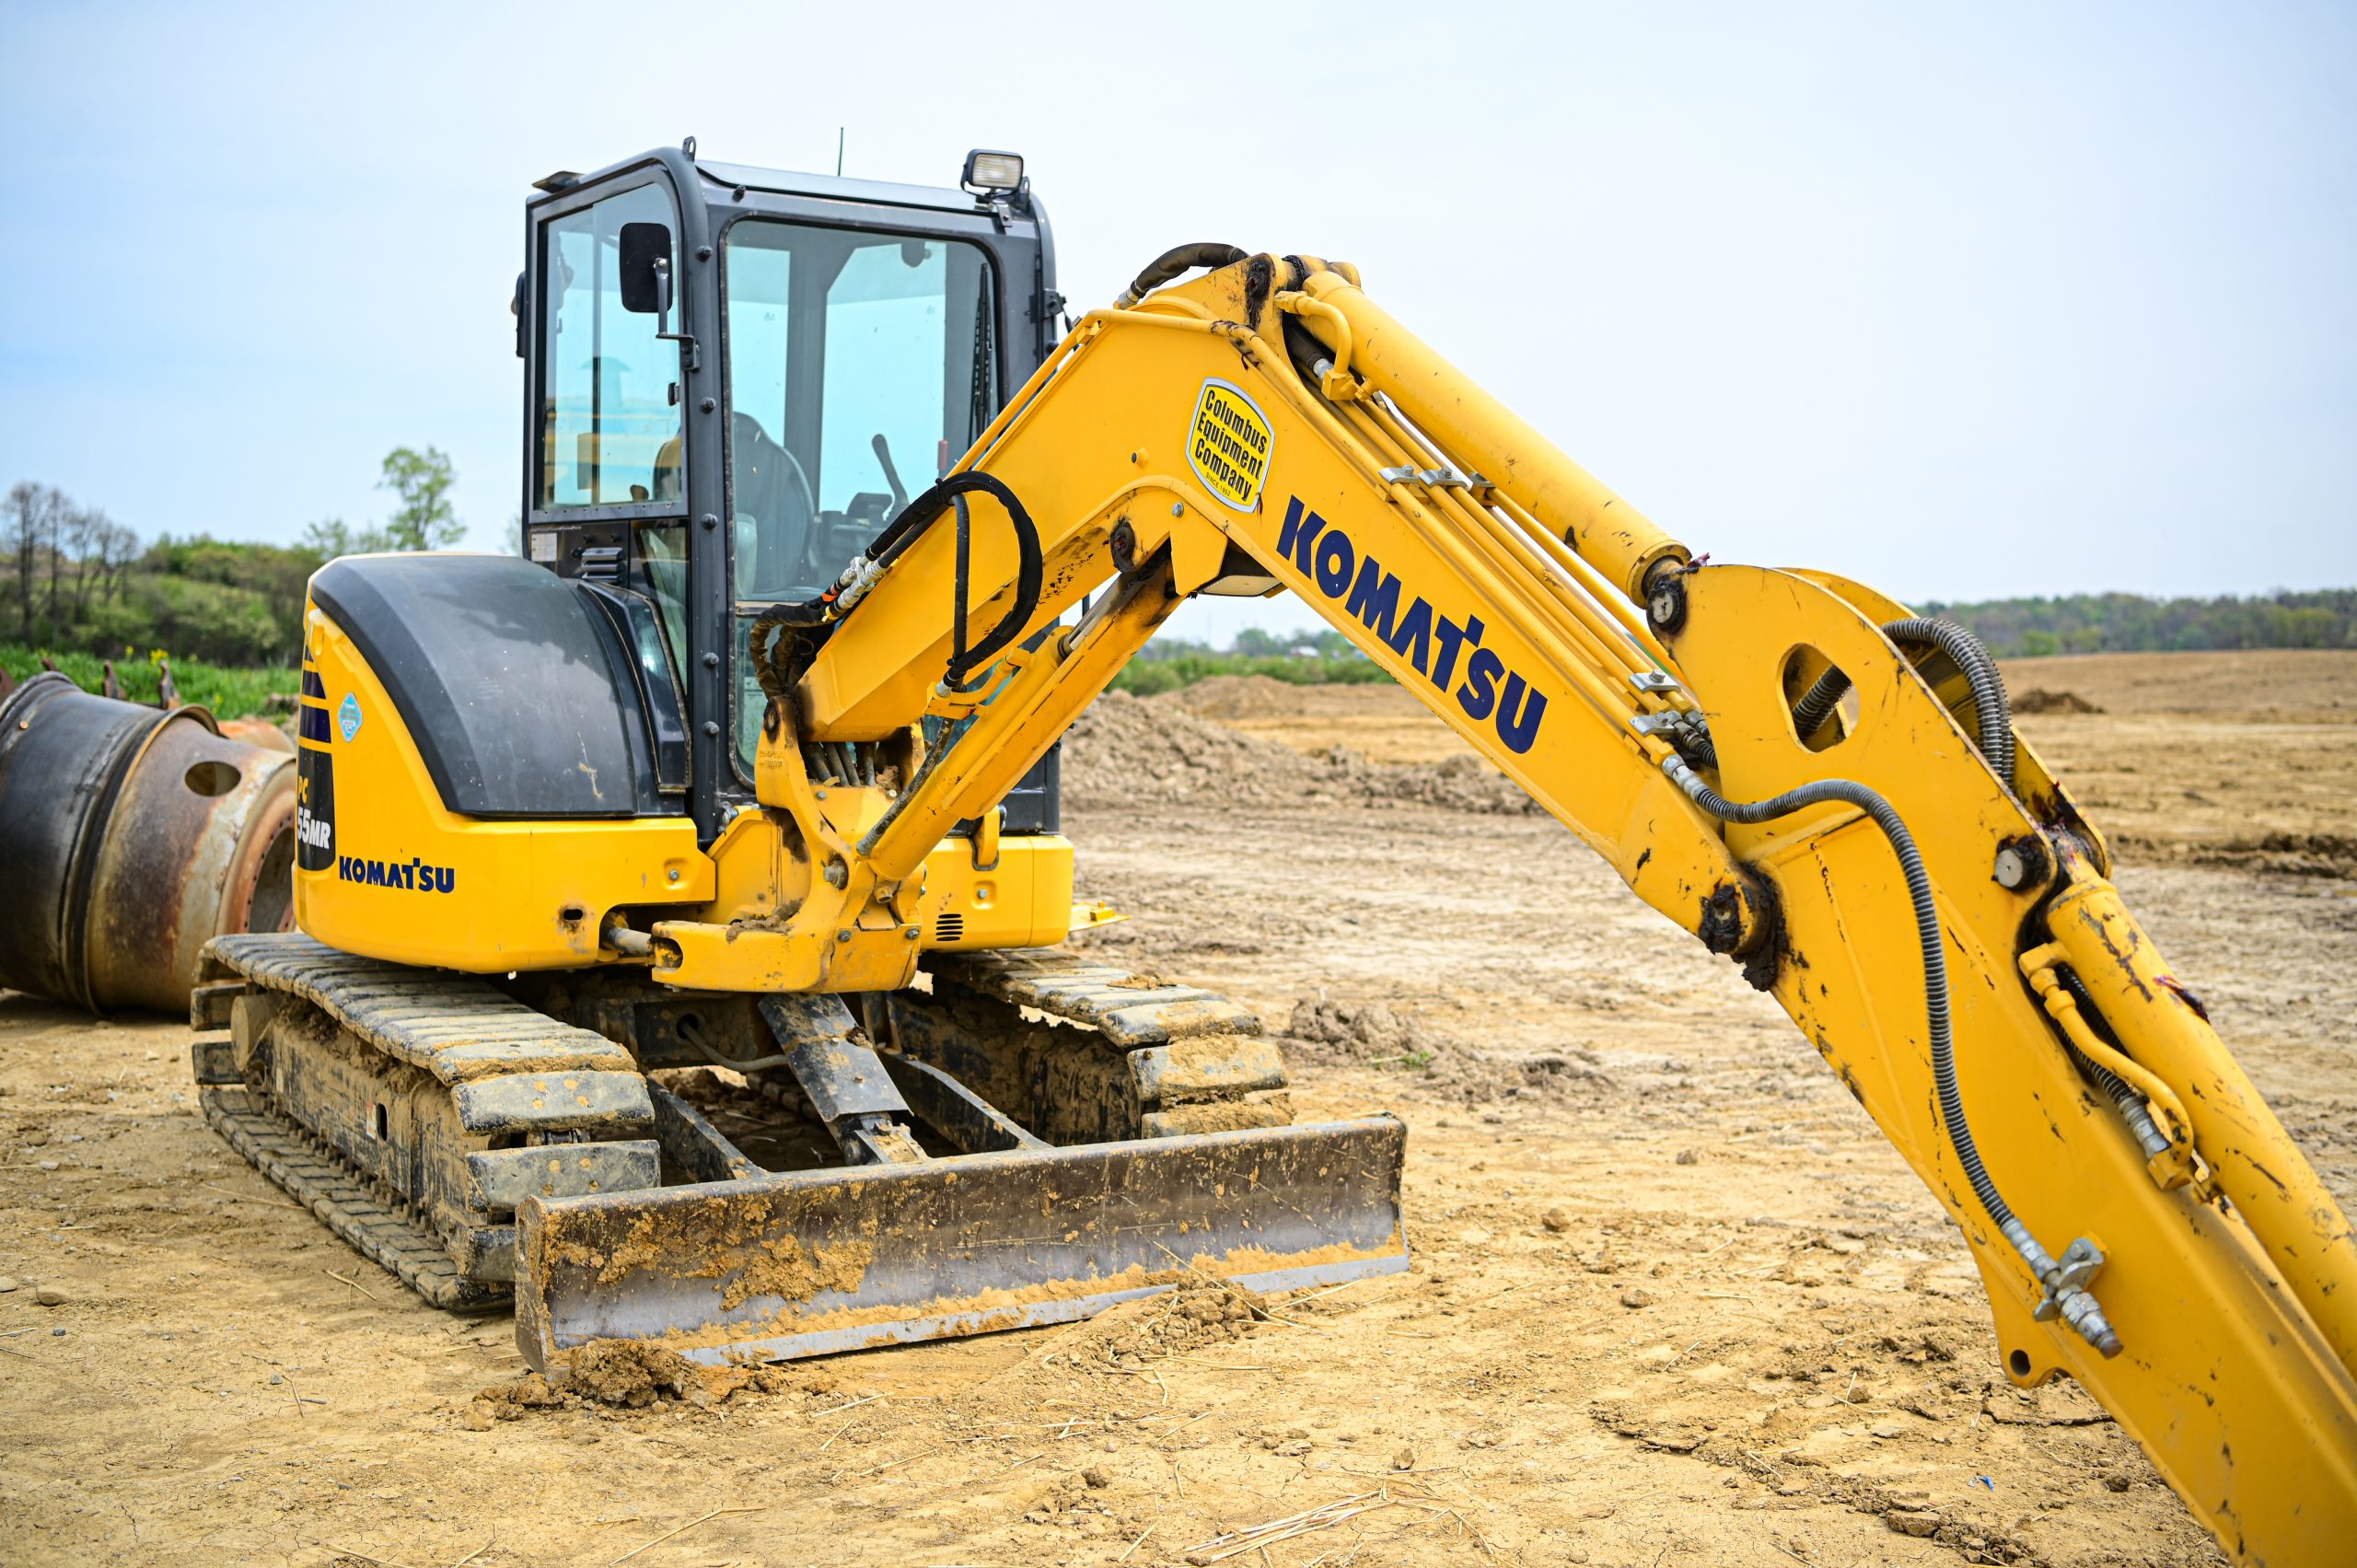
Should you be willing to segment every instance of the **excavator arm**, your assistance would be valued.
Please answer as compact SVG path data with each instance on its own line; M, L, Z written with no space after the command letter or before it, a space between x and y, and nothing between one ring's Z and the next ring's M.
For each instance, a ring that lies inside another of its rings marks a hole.
M769 699L756 778L762 805L796 821L825 873L775 928L727 934L678 921L653 928L657 976L683 984L845 989L907 982L928 861L955 824L987 814L1190 594L1292 590L1612 865L1638 896L1772 993L1952 1215L1982 1272L2008 1377L2025 1388L2067 1373L2107 1406L2241 1562L2334 1561L2357 1536L2357 1254L2342 1214L2112 888L2104 842L2008 722L1993 666L1968 637L1835 575L1701 562L1445 362L1364 293L1348 266L1198 247L1170 254L1112 308L1087 315L941 485L916 499L824 597L763 616L750 652ZM888 747L906 765L885 785L830 793L808 760L842 742Z

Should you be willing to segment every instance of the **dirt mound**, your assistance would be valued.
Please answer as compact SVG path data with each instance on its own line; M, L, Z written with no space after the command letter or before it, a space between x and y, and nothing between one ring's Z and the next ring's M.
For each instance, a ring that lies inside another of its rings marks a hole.
M2113 715L2204 713L2245 716L2260 710L2336 716L2327 722L2344 723L2357 703L2357 648L2257 649L2129 654L2073 655L2002 660L2000 668L2010 691L2049 686L2076 692Z
M1307 997L1298 1000L1286 1028L1286 1054L1306 1061L1347 1061L1404 1071L1416 1086L1438 1098L1475 1106L1529 1096L1552 1097L1578 1082L1609 1083L1591 1051L1514 1054L1484 1051L1436 1033L1413 1017L1380 1002L1353 1004Z
M1202 1350L1247 1337L1254 1324L1270 1317L1258 1293L1209 1277L1190 1275L1170 1291L1117 1305L1058 1344L1057 1353L1044 1359L1044 1364L1068 1365L1080 1371L1132 1371L1162 1358Z
M1219 720L1283 717L1298 713L1302 703L1298 689L1294 684L1262 675L1213 677L1152 699L1157 704L1177 707L1200 717Z
M1109 691L1086 710L1066 736L1062 770L1064 800L1076 807L1132 807L1144 801L1169 802L1199 799L1263 806L1306 795L1329 799L1310 761L1276 743L1260 740L1178 709Z
M607 1341L589 1344L575 1353L567 1388L598 1402L637 1409L652 1403L659 1396L681 1397L697 1384L698 1366L675 1352L641 1342Z
M2040 714L2093 714L2106 712L2102 707L2071 691L2050 691L2041 688L2030 688L2011 696L2010 704L2014 713Z
M738 1393L830 1392L834 1385L823 1376L817 1382L781 1366L713 1367L701 1365L670 1350L643 1342L598 1341L575 1351L568 1377L560 1387L537 1373L476 1391L464 1417L468 1427L485 1430L495 1422L521 1420L535 1411L576 1409L598 1405L640 1411L661 1402L680 1401L708 1409Z
M2113 835L2113 842L2131 861L2212 865L2251 872L2357 879L2357 836L2325 833L2282 832L2234 836L2222 842L2162 836L2131 830Z
M1431 1033L1411 1016L1403 1016L1384 1003L1352 1004L1306 996L1296 1002L1286 1029L1288 1039L1312 1049L1295 1053L1310 1059L1340 1059L1367 1062L1429 1056L1450 1043Z
M1521 788L1475 756L1457 755L1428 763L1389 764L1372 762L1360 754L1337 746L1321 760L1341 784L1360 800L1417 804L1477 814L1511 815L1539 814L1542 808Z
M2357 879L2357 837L2325 833L2276 832L2234 840L2210 859L2247 869Z
M1422 805L1469 812L1517 815L1539 810L1519 788L1476 758L1461 756L1414 765L1380 765L1344 747L1306 757L1283 745L1247 735L1161 699L1141 700L1121 691L1109 691L1081 715L1067 736L1062 777L1065 802L1079 807L1123 808L1200 800L1251 806L1316 803ZM1223 678L1234 687L1287 690L1282 682L1257 678Z

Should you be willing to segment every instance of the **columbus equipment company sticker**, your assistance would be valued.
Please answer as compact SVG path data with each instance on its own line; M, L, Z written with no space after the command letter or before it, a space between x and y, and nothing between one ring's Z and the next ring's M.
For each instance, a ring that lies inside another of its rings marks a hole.
M1189 457L1194 470L1215 494L1237 511L1257 511L1272 455L1273 436L1270 424L1242 389L1219 378L1207 378L1203 384L1196 406L1189 439Z

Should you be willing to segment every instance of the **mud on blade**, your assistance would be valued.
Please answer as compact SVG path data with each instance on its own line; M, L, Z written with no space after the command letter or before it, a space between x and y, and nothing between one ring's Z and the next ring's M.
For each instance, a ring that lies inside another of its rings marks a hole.
M1082 1318L1122 1299L1167 1289L1194 1271L1268 1292L1339 1282L1408 1267L1399 1201L1405 1127L1389 1115L1347 1121L951 1157L908 1165L783 1174L635 1192L528 1202L518 1210L517 1342L535 1369L561 1372L570 1349L604 1338L654 1339L700 1362L787 1358Z

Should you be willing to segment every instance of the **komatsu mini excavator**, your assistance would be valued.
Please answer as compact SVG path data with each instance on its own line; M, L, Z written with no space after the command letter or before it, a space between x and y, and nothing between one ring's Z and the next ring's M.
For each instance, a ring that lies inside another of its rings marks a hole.
M1172 250L1065 331L1047 217L1013 156L974 153L956 192L782 174L702 159L692 144L537 185L516 300L526 480L519 555L348 557L312 579L302 676L296 933L215 939L192 1005L206 1113L228 1139L347 1239L440 1306L513 1303L526 1355L554 1376L590 1341L651 1337L701 1360L775 1358L1075 1318L1200 1272L1273 1290L1404 1268L1400 1124L1389 1117L1292 1125L1280 1056L1247 1007L1062 946L1113 912L1073 901L1073 846L1057 832L1057 738L1189 596L1295 593L1599 854L1643 900L1775 996L1952 1215L1982 1272L2008 1376L2025 1388L2065 1373L2100 1399L2240 1562L2320 1564L2357 1551L2357 1251L2342 1214L2111 886L2105 840L2012 727L1995 666L1968 634L1833 575L1704 562L1592 478L1385 313L1347 264L1203 244ZM744 1075L811 1128L826 1157L757 1162L652 1070L718 1063Z

